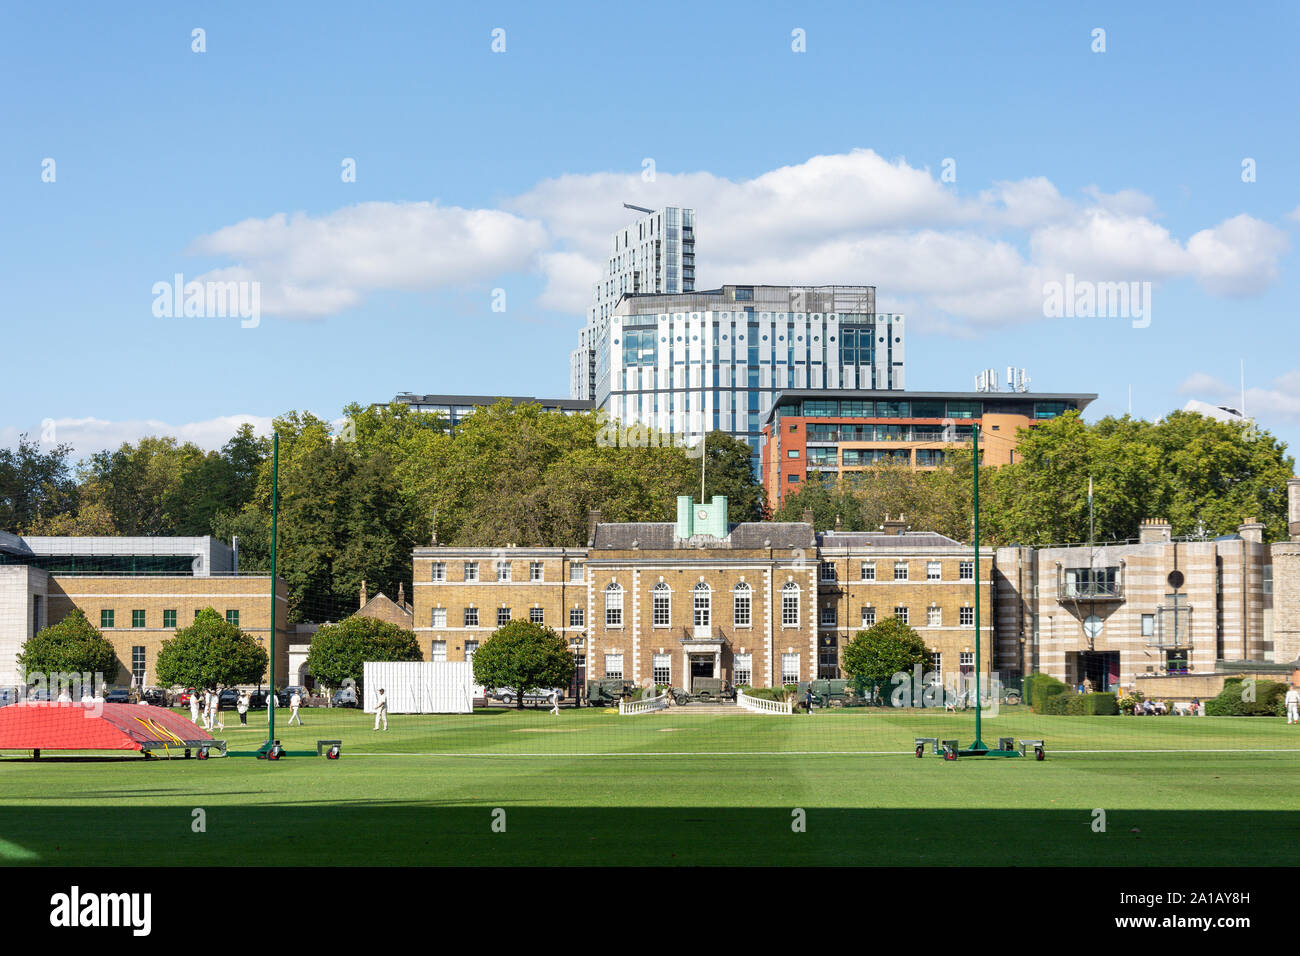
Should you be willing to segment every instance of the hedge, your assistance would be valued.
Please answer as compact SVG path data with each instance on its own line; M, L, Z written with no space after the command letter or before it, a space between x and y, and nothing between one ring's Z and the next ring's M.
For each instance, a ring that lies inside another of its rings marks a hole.
M1284 697L1289 685L1283 682L1260 680L1254 681L1254 701L1244 700L1246 690L1244 677L1231 677L1226 680L1224 687L1218 696L1205 702L1205 713L1210 716L1278 716L1284 714Z
M1048 705L1049 698L1070 692L1069 686L1048 674L1034 673L1025 678L1022 700L1031 704L1033 711L1037 713L1055 713L1055 711L1045 709Z
M1081 716L1104 715L1117 715L1119 711L1118 702L1113 694L1104 692L1095 692L1087 694L1079 694L1066 690L1066 692L1050 694L1044 699L1043 708L1040 713L1050 715Z

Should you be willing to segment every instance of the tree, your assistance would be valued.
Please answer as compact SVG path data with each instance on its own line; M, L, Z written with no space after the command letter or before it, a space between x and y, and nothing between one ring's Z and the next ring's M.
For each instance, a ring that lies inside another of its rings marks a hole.
M269 657L267 651L251 636L229 622L211 607L199 611L192 625L177 630L173 638L163 641L158 655L156 670L159 683L163 685L213 689L239 684L259 682L265 678Z
M313 677L332 688L342 687L349 680L355 683L360 694L363 684L364 662L418 661L423 660L414 632L391 623L366 617L352 616L338 623L324 625L313 635L307 663Z
M71 473L68 461L73 449L65 443L44 452L24 434L19 436L17 449L0 448L0 529L17 533L31 533L32 526L74 511L77 503L77 484Z
M865 694L868 689L888 686L896 673L910 674L916 664L923 665L933 657L918 632L892 615L878 622L868 629L858 631L844 648L842 666L860 694Z
M567 687L575 673L575 662L562 637L549 627L520 619L511 621L494 632L472 657L475 682L486 687L511 687L515 691L517 708L523 708L523 694L540 688Z
M727 495L731 519L737 521L760 521L769 515L766 491L761 483L755 478L751 464L752 451L747 443L720 431L712 431L705 438L705 493L708 498L718 495ZM691 492L679 491L678 494L693 493L695 487L692 483Z
M31 675L44 674L47 680L57 680L53 675L72 673L98 675L101 683L116 680L120 665L114 647L86 617L80 609L74 607L59 623L44 628L24 644L17 658L20 673L26 682L32 682Z

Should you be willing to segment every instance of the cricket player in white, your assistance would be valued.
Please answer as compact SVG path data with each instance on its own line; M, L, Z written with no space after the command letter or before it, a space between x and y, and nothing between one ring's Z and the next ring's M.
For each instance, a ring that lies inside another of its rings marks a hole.
M555 716L559 716L558 694L557 690L553 689L550 696L551 709L550 713Z
M199 708L199 699L196 691L191 689L189 697L189 703L192 722L197 725L200 721Z
M213 693L209 690L205 690L204 693L202 709L203 713L203 725L205 730L211 731L213 729Z
M384 731L388 730L387 713L387 703L385 690L381 688L378 692L376 701L375 720L374 730L379 731L381 719Z
M291 716L288 722L290 725L296 720L301 727L302 723L300 716L299 709L301 705L301 696L296 690L290 697Z
M1291 686L1288 690L1284 698L1287 712L1287 724L1293 724L1300 723L1300 691L1295 686Z

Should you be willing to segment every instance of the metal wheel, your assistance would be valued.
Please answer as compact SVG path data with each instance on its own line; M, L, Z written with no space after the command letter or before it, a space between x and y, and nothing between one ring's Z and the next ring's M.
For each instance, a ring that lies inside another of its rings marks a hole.
M703 692L699 695L701 702L709 702L711 698L710 693L706 691L707 692Z
M1040 746L1041 747L1035 747L1035 760L1041 761L1045 759L1045 752L1044 748Z
M917 758L923 758L924 754L924 743L916 747L915 753Z

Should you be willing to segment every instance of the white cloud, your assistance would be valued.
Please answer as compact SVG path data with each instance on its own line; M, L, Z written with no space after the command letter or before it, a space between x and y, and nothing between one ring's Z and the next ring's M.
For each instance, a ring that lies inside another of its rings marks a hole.
M444 207L435 202L374 202L345 207L323 216L278 213L264 219L249 219L196 239L191 250L196 253L237 261L198 278L200 282L210 279L247 279L261 282L261 305L264 313L292 316L316 316L334 313L359 304L368 292L381 289L422 290L467 284L534 266L536 256L548 247L547 233L542 224L499 210Z
M1289 240L1278 228L1243 214L1203 229L1184 242L1158 222L1154 200L1135 189L1106 192L1094 185L1070 199L1044 176L998 182L967 199L932 170L858 148L845 154L821 155L737 181L704 172L658 172L650 182L639 171L572 174L546 180L495 209L466 209L429 203L367 203L317 217L279 214L226 227L195 242L196 251L236 261L210 275L262 281L262 311L272 315L325 315L355 306L372 290L462 286L510 271L536 269L545 281L538 305L582 317L608 255L610 234L635 216L622 203L654 208L671 204L696 208L697 289L730 282L874 284L882 302L912 300L925 320L950 327L1041 319L1044 283L1072 273L1079 279L1158 282L1193 279L1214 295L1250 295L1274 283Z
M1189 239L1187 248L1196 265L1196 274L1208 290L1218 295L1248 295L1260 291L1277 280L1278 272L1278 259L1288 249L1289 243L1285 234L1278 228L1241 213L1212 228L1199 231Z
M145 436L174 437L181 442L192 442L205 450L216 450L226 443L244 423L250 423L258 435L271 435L273 421L270 417L236 414L194 422L174 424L155 419L113 421L91 417L48 419L25 428L11 426L0 428L0 447L14 447L23 433L46 448L59 444L70 444L74 450L74 458L82 458L103 450L115 450L124 442L136 442Z

